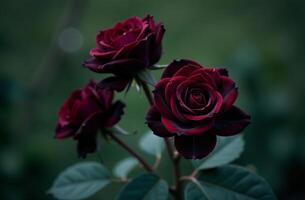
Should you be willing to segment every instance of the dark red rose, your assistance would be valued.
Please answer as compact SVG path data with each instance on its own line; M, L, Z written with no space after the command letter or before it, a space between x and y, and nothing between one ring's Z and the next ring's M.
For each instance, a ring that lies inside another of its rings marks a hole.
M214 149L216 142L216 135L223 136L229 136L234 135L242 131L250 122L250 116L246 114L234 105L238 92L234 82L229 78L227 70L214 68L206 68L193 61L187 60L181 60L179 61L173 61L165 70L159 82L155 85L154 96L154 104L148 112L146 118L148 125L156 135L163 137L169 137L174 136L175 144L177 151L186 158L193 159L198 159L207 155Z
M62 139L72 137L78 141L77 149L79 157L86 157L86 153L91 153L95 151L97 147L96 140L98 129L109 128L116 124L120 120L125 105L121 101L112 102L114 92L110 89L97 87L96 81L91 81L82 89L74 91L61 107L59 113L59 118L55 133L55 139Z
M91 49L90 54L92 56L89 60L85 61L83 65L87 68L95 72L102 73L112 73L119 76L128 77L133 77L138 72L146 68L151 66L159 61L161 54L161 43L165 30L162 24L156 24L153 19L153 17L148 15L144 18L136 17L131 17L123 21L118 23L112 28L101 30L96 37L96 48Z

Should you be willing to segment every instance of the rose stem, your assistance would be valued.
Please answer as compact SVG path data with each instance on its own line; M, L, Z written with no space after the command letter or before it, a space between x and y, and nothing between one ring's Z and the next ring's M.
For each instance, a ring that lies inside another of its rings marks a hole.
M132 149L120 139L114 134L111 132L109 132L108 135L117 143L121 146L133 156L140 162L147 171L153 172L154 170L141 156Z
M147 101L148 99L150 105L153 105L153 100L150 90L148 86L143 80L139 79L140 84L141 84L145 94L147 98Z
M181 185L179 181L181 174L179 166L180 156L176 156L174 153L174 150L170 141L168 138L164 138L165 143L169 154L169 156L173 164L174 170L174 184L176 192L176 195L177 199L182 199L181 194Z
M175 185L174 192L177 200L178 199L182 199L181 194L181 186L179 182L179 181L181 174L179 166L180 157L179 156L175 156L174 151L171 144L170 140L168 138L164 138L165 143L168 153L173 165L174 169L174 187ZM139 81L150 104L151 105L153 105L153 99L150 90L148 86L144 81L140 79Z

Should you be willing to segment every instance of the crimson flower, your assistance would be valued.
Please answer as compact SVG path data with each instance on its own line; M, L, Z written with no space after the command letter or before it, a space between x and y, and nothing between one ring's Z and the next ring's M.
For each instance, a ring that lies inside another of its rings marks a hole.
M87 68L98 73L111 73L116 75L114 84L116 84L118 79L121 81L120 83L124 89L131 79L133 77L140 71L153 65L158 62L161 56L162 46L162 40L165 29L161 23L158 24L154 21L152 16L147 15L145 18L135 17L131 17L123 21L116 24L111 28L101 30L96 37L96 47L90 50L91 58L84 62L83 65ZM111 79L106 81L107 83L115 78L111 77Z
M181 60L179 61L173 61L165 70L159 82L155 85L154 96L154 103L148 111L146 118L148 125L156 135L163 137L174 137L174 141L177 151L186 158L191 159L198 159L207 156L214 148L216 144L217 136L230 136L241 132L250 122L250 117L237 107L233 105L238 95L238 91L233 80L229 77L226 69L218 68L206 68L195 62L190 60Z
M82 89L75 90L64 103L60 109L58 123L55 132L55 139L62 139L71 137L78 141L77 148L79 157L86 157L87 153L91 153L96 151L97 145L96 137L99 129L110 128L116 124L120 120L125 105L121 101L112 102L114 92L110 89L97 87L96 81L91 81Z

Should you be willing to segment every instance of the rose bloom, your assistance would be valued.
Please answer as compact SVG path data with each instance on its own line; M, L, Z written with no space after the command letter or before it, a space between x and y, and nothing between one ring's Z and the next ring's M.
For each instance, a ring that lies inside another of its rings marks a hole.
M159 82L155 85L154 96L154 103L149 110L146 117L148 125L156 135L163 137L174 137L174 141L177 151L186 158L193 159L199 159L208 155L214 148L216 144L217 136L229 136L234 135L242 131L250 122L250 116L246 114L241 110L233 105L238 95L238 91L233 80L229 78L227 70L214 68L206 68L193 61L187 60L181 60L179 61L173 61L165 70Z
M111 89L97 87L96 81L91 81L82 89L75 90L65 102L60 109L58 123L55 132L55 139L62 139L72 137L78 141L77 147L78 155L83 158L89 153L95 152L97 147L97 142L96 140L98 129L109 128L115 125L120 119L123 112L123 107L125 106L121 101L112 102L114 93Z
M127 77L131 77L140 71L151 66L159 61L161 54L161 43L165 30L162 24L156 24L152 16L147 15L145 18L135 17L131 17L122 22L118 22L114 27L102 30L98 34L96 38L96 47L90 50L90 55L92 56L89 60L85 61L83 65L87 68L95 72L102 73L112 73L119 76Z

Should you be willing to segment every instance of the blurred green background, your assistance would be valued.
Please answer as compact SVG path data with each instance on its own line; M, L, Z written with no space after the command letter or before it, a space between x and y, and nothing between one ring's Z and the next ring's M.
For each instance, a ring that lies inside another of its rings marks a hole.
M53 199L46 192L59 172L79 161L75 149L75 142L71 140L55 141L53 137L59 107L73 89L83 86L91 78L100 79L104 77L81 67L81 63L88 57L88 52L95 44L95 35L99 29L111 26L115 22L133 15L143 16L150 14L165 24L166 32L163 42L164 52L160 64L165 64L176 58L191 58L209 67L227 67L239 86L240 96L237 104L253 116L252 123L245 132L246 147L245 151L237 163L254 168L258 173L265 177L274 189L279 199L300 200L305 198L305 111L304 107L305 95L305 44L305 0L249 0L192 0L188 1L160 0L147 1L139 0L50 0L46 1L32 0L2 0L0 10L0 58L1 62L0 83L0 199L13 200L34 200ZM120 96L128 105L120 125L130 131L137 131L138 135L123 138L130 144L137 148L137 140L147 129L144 123L144 117L148 105L143 95L139 98L134 87L126 96ZM102 140L101 154L104 162L109 168L127 155L120 147ZM113 199L120 187L118 183L96 194L92 199ZM170 180L170 163L162 163L158 172ZM188 162L183 162L184 171L189 172L191 168ZM97 155L91 155L87 160L97 160ZM137 169L134 174L141 172Z

